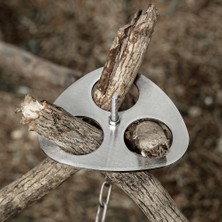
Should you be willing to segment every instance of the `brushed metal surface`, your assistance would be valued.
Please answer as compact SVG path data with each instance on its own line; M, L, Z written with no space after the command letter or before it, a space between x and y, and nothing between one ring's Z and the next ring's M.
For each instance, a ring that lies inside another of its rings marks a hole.
M54 160L77 168L82 168L106 171L133 171L144 170L162 167L172 164L183 156L187 149L189 142L189 137L187 129L183 120L178 110L170 99L159 87L146 77L142 75L139 75L135 82L139 92L139 97L137 102L134 106L127 110L119 112L120 123L116 126L109 126L109 120L110 112L105 111L98 107L94 102L91 95L93 87L100 77L103 68L100 68L84 76L69 87L56 99L55 104L62 107L74 116L83 116L88 117L96 121L100 126L102 128L104 137L101 146L93 152L85 155L73 155L64 151L44 137L40 137L40 145L45 154ZM170 130L173 136L172 143L169 151L165 158L159 159L153 159L144 157L129 150L125 144L124 139L124 133L127 127L134 121L145 118L156 120L165 124Z

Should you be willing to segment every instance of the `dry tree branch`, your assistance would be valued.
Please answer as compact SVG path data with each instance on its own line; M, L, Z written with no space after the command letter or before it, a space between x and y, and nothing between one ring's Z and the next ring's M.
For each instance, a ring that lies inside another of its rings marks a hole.
M114 92L118 91L119 101L123 101L128 89L128 85L132 84L139 68L142 58L132 57L135 55L139 56L144 54L150 40L155 23L157 19L155 6L151 5L145 13L137 13L130 25L123 28L118 32L119 38L118 44L120 44L119 49L114 54L110 53L100 82L104 80L103 75L107 76L107 73L113 73L109 77L104 91L99 83L96 93L94 95L94 100L100 104L109 104L103 109L109 109L110 97ZM40 103L27 96L22 106L23 116L23 121L29 125L30 129L34 130L60 145L65 149L76 154L83 151L87 153L87 146L90 150L94 150L100 142L102 137L100 130L72 116L66 112L51 104L46 102ZM41 163L18 180L7 186L0 191L0 217L3 221L23 209L36 200L44 196L52 189L58 186L66 179L78 170L52 161L47 159ZM169 195L155 178L148 172L118 173L105 173L115 184L126 192L139 206L151 221L188 221L177 208L176 205ZM67 144L66 135L70 135L72 131L73 142ZM130 36L122 38L121 35L122 31ZM123 60L128 61L133 58L136 60L131 63L120 61ZM128 74L122 78L118 75L122 75L129 70ZM109 64L114 64L110 71L105 71L111 69ZM116 41L111 49L116 47ZM74 143L76 138L78 138L78 143ZM142 47L133 47L138 44ZM135 32L129 30L135 28ZM107 62L113 59L115 62ZM129 67L130 65L139 67ZM115 66L116 62L120 65ZM67 131L67 123L69 127Z
M73 82L80 77L80 73L78 71L74 70L58 65L57 65L33 55L27 52L9 44L0 41L0 53L1 57L0 62L0 68L6 71L12 73L16 73L17 76L21 76L22 78L31 79L35 79L39 81L46 82L51 85L66 86Z

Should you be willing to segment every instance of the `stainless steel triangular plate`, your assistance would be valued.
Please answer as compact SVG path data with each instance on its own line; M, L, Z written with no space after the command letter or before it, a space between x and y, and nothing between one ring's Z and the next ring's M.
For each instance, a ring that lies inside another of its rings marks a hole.
M64 151L48 140L40 136L40 144L43 151L51 158L61 163L75 167L105 171L133 171L144 170L162 167L169 165L181 158L187 149L189 142L188 132L184 122L179 112L173 103L165 93L156 85L150 80L143 75L139 75L134 84L138 87L139 93L139 97L137 102L134 106L127 110L119 113L120 119L120 124L114 129L110 126L108 121L110 113L99 108L94 102L91 95L93 87L100 77L102 71L102 67L84 76L69 87L56 99L55 104L62 107L74 116L84 116L95 120L102 127L104 138L102 144L96 151L85 155L73 155ZM124 139L124 133L127 127L134 121L145 118L156 120L165 124L170 130L173 136L172 143L169 151L165 158L159 159L146 158L129 150L125 144Z

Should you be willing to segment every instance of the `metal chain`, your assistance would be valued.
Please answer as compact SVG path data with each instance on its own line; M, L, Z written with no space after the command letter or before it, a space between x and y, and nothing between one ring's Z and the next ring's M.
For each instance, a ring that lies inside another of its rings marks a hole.
M98 209L97 212L95 222L105 222L107 209L110 199L112 187L111 180L107 177L106 176L104 182L103 182L100 190L99 199ZM105 186L107 189L107 191L105 193L104 190ZM105 195L106 193L106 197Z

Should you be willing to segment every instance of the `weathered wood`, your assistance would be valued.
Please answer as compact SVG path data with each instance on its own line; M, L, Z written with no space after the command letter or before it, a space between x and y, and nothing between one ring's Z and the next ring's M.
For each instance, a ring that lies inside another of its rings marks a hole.
M125 97L132 85L137 75L142 62L142 60L149 44L157 18L157 13L153 5L148 8L146 12L139 11L135 15L130 24L120 28L113 42L113 44L109 52L107 60L103 70L102 75L95 88L94 95L94 99L98 106L106 110L110 110L111 104L111 99L114 92L118 97L118 103L120 107Z
M40 199L47 194L53 189L57 187L72 175L78 171L77 169L60 164L47 158L34 168L26 173L22 177L0 190L0 220L1 222L6 220L12 216L18 213L28 206L29 206L34 202Z
M66 151L75 154L84 154L89 153L93 151L98 148L102 141L103 137L102 131L83 121L79 118L75 117L68 113L60 107L57 107L45 101L40 103L34 99L30 96L26 96L24 101L21 105L21 110L23 114L22 122L29 125L29 130L32 130L54 142Z
M49 84L49 85L53 85L66 86L73 82L80 77L80 73L78 71L74 70L58 65L52 63L44 60L27 52L9 44L0 41L0 53L1 57L0 62L0 68L7 71L9 73L16 73L17 76L28 79L35 79L38 81L43 81Z
M177 207L175 203L168 193L163 187L157 179L148 171L144 171L143 172L117 173L107 174L112 181L116 185L120 188L129 196L133 199L135 203L139 206L150 221L155 222L187 222L188 220L181 212Z
M146 12L138 11L135 15L130 24L120 28L110 50L100 79L95 87L93 97L98 106L106 110L110 110L111 106L111 99L114 92L118 99L118 105L121 106L137 75L145 53L150 42L151 38L157 18L157 14L152 5ZM129 146L131 146L132 150L146 156L160 158L164 157L169 150L169 146L171 139L171 134L166 135L160 124L145 119L143 122L139 122L130 127L125 138ZM137 139L132 139L135 135L137 135ZM158 136L159 140L155 140ZM152 135L152 140L149 139ZM162 143L160 139L160 138L162 138Z
M80 155L83 151L90 152L96 149L102 141L102 132L98 129L72 116L64 110L46 102L40 103L32 98L27 96L21 108L23 115L23 123L29 124L29 129L35 131L62 146L65 151ZM76 169L57 163L48 158L41 163L18 180L7 186L0 191L0 218L3 221L21 210L35 201L41 198L77 171ZM105 173L112 181L132 198L144 212L151 221L187 221L176 207L174 202L158 181L148 172L120 173ZM78 149L80 145L82 148Z
M133 151L140 154L145 157L157 158L157 159L165 157L168 152L169 151L172 138L172 136L168 128L162 124L161 124L157 122L146 119L142 119L142 120L132 123L127 129L125 135L125 140L127 144L128 147Z
M10 216L21 210L40 197L44 196L48 192L60 184L77 170L57 163L55 168L54 163L47 159L37 167L33 169L32 173L29 172L20 179L9 185L0 191L0 218L4 221ZM154 177L147 172L142 172L138 173L117 173L107 174L112 180L115 183L134 199L151 221L187 221L185 217L180 213L175 204L164 189ZM45 121L53 121L58 120L58 115L65 114L66 118L71 119L71 116L65 112L45 102L37 106L32 104L26 111L26 116L25 120L29 123L32 130L36 130L38 132L37 128L42 126L43 128L47 129L48 123L45 127L46 122L42 122L36 125L36 121L40 120L43 112L47 111ZM85 125L85 123L81 122L81 127L74 129L75 136L79 136L79 144L87 144L87 147L82 146L82 150L87 152L86 147L94 149L101 142L101 135L98 129L94 129L91 135L92 137L86 139L86 133L79 133L85 126L85 130L91 129L89 124ZM51 127L52 132L45 130L39 133L53 140L61 133L61 129L56 133L59 128L57 127ZM154 17L151 17L145 22L155 24L152 19L156 19L156 9L151 5L147 11L151 10ZM70 142L71 148L67 151L70 152L74 149L75 153L79 151L78 146L75 148ZM69 125L70 128L63 131L62 132L69 134L74 125ZM64 146L63 149L66 149L65 145L69 143L60 143L57 138L58 145ZM119 100L123 101L124 93L119 93ZM125 79L129 78L129 83L130 85L133 78L129 74ZM104 96L104 101L108 101L106 97L110 97L109 93L108 95ZM54 118L49 117L51 111L51 114L55 112ZM30 114L30 108L31 110L31 117L27 118L27 113ZM116 88L114 87L111 95L115 92ZM74 117L74 123L79 122ZM40 166L43 174L38 170ZM113 75L108 81L112 81ZM47 169L49 173L43 173ZM57 170L59 175L57 180ZM114 81L118 81L116 77ZM29 192L27 192L27 188L29 188ZM66 137L63 134L63 139ZM30 184L34 186L31 188ZM150 32L151 37L152 32ZM50 112L50 107L52 107Z
M99 129L72 116L64 110L44 101L45 102L40 103L29 96L27 96L21 108L23 115L23 122L29 125L29 129L33 130L54 142L66 151L75 154L81 154L85 152L88 153L94 151L102 141L102 133ZM147 170L146 172L116 173L105 173L112 181L132 198L144 212L151 221L186 221L186 219L177 208L176 205L167 192L161 185L156 178L151 175Z

